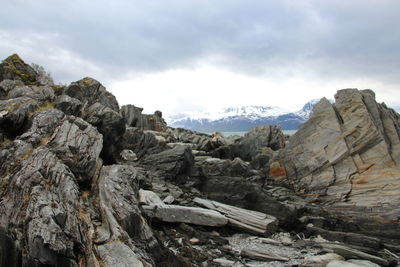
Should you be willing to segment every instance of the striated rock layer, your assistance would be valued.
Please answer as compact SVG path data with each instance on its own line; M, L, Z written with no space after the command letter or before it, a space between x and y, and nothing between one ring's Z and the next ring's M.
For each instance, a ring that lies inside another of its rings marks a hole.
M320 202L332 213L358 224L361 230L393 238L400 238L400 164L400 116L390 108L376 102L374 93L370 90L345 89L338 91L335 97L336 103L332 104L326 99L322 99L315 107L311 119L301 126L299 130L289 140L289 145L281 151L270 166L270 177L275 179L282 180L292 185L297 192L316 202Z

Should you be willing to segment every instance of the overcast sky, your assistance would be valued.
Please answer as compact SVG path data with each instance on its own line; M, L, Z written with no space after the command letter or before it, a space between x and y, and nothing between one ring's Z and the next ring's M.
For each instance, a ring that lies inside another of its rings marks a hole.
M192 111L239 105L255 105L278 106L293 110L299 109L308 100L325 96L331 99L339 88L371 88L376 92L377 100L400 108L400 0L213 0L149 0L145 1L127 0L69 0L13 0L2 2L0 10L0 55L2 59L13 53L17 53L28 63L35 62L51 72L57 82L68 83L89 76L98 80L117 97L120 104L132 104L143 107L148 114L160 109L166 116L185 111Z

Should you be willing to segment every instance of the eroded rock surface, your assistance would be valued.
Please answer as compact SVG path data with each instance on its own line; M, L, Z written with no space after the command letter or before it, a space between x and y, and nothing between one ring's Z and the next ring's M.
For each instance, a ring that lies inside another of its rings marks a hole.
M399 238L400 198L400 169L399 165L400 155L400 132L399 115L384 105L376 103L374 93L369 90L344 89L338 92L335 97L336 103L332 104L326 99L321 100L316 106L310 120L300 127L298 132L290 138L288 147L281 151L270 169L270 175L278 179L283 179L294 187L297 192L306 195L315 201L322 202L330 212L357 223L364 232L374 232L388 237Z

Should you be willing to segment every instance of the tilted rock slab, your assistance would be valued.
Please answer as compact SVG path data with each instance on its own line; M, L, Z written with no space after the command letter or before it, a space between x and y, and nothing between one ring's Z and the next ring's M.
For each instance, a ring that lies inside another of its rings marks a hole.
M294 186L297 192L307 196L311 200L322 202L330 212L357 224L365 232L384 235L390 238L400 238L400 232L400 137L400 115L383 104L376 103L374 93L370 90L345 89L338 91L335 97L337 103L331 104L327 99L323 99L315 106L312 117L289 139L289 146L281 151L270 167L270 178L280 179Z
M209 200L199 198L195 198L193 201L200 205L219 212L225 215L228 220L229 224L237 228L245 230L250 232L267 235L272 233L276 231L278 225L278 221L275 217L259 212L240 208Z
M223 215L219 212L207 209L195 207L190 207L175 205L146 205L142 207L145 212L149 217L156 218L162 221L167 222L180 222L198 225L209 226L224 226L228 223L228 219Z

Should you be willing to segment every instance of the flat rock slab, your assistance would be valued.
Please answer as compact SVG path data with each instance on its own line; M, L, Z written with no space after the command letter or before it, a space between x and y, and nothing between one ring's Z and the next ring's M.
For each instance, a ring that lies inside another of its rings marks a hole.
M228 219L223 215L219 212L207 209L195 207L190 207L175 205L164 205L160 206L150 205L145 205L141 207L145 210L144 211L149 217L156 218L162 221L167 222L180 222L198 225L209 226L217 227L224 226L228 223Z
M369 261L373 262L382 266L387 266L389 265L388 261L384 259L355 249L341 245L337 244L327 243L326 243L321 244L323 248L332 250L333 252L342 256L347 259L360 259Z
M255 211L249 210L244 209L214 201L199 198L195 198L193 201L200 205L219 212L223 214L228 218L229 224L237 228L245 230L254 233L267 235L275 232L278 226L278 222L277 218L267 214Z

